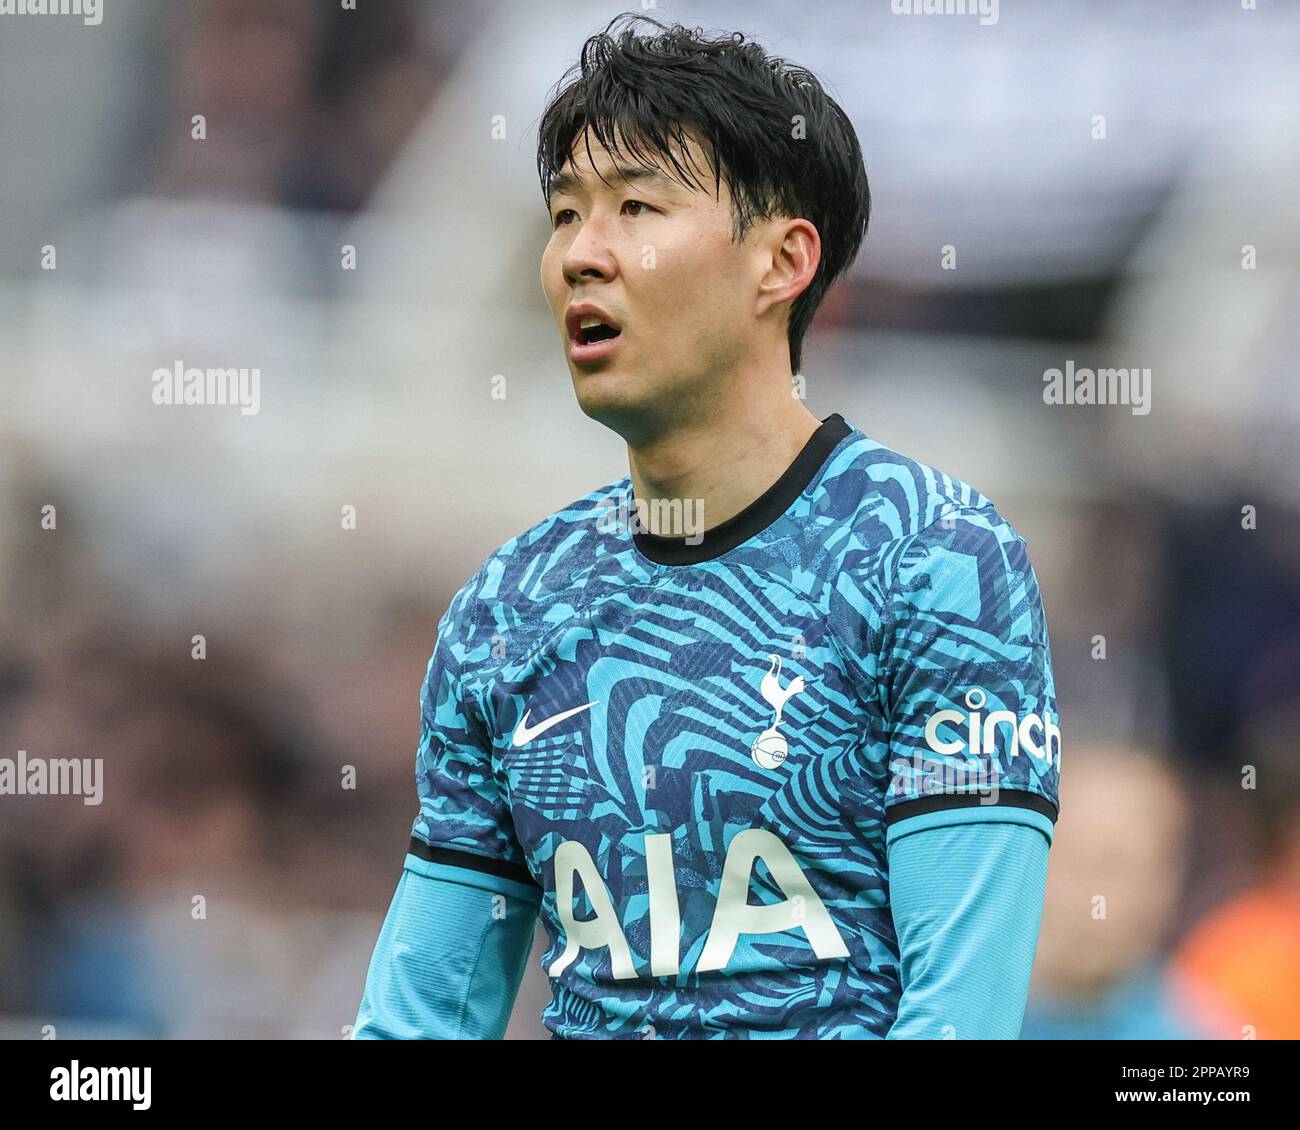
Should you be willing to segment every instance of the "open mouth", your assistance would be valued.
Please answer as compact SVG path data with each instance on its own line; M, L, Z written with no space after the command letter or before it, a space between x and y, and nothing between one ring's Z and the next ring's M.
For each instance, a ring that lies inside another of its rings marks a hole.
M621 331L605 323L600 323L578 329L577 340L580 344L587 345L619 337Z

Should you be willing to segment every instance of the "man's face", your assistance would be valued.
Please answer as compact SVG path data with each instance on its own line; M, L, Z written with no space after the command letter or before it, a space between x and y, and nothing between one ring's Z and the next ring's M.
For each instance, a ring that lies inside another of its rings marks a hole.
M585 413L629 438L652 434L678 419L707 411L754 344L757 287L763 271L757 224L743 244L732 243L731 197L724 182L714 196L715 179L694 140L688 164L680 152L677 157L710 191L683 184L662 172L649 172L625 153L617 158L592 138L590 159L584 134L549 199L552 233L540 265L542 284L560 333L579 403ZM588 333L572 331L571 314L584 303L593 303L620 332L614 339L584 343Z

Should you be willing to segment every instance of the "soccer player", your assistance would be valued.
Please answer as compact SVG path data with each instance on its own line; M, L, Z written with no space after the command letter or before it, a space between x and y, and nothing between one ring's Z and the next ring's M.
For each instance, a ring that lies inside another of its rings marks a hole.
M554 994L542 1021L557 1038L1016 1038L1022 1021L1057 810L1060 737L1044 610L1023 539L974 487L879 444L836 413L818 421L796 393L804 336L827 289L854 259L868 224L869 192L859 144L849 120L812 75L745 40L622 16L590 41L539 123L538 166L553 228L540 271L583 412L626 439L630 474L571 503L491 553L443 615L423 689L417 780L420 805L403 871L369 968L354 1038L500 1038L508 1021L539 914L550 943L542 961Z

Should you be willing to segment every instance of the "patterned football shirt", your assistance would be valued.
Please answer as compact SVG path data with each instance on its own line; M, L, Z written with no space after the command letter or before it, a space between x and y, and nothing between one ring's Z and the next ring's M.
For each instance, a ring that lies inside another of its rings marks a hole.
M884 1037L901 996L900 960L889 900L888 846L900 829L989 820L1030 824L1051 840L1058 803L1060 737L1045 615L1025 543L987 498L965 483L886 448L835 415L827 418L783 476L751 506L699 538L665 538L637 528L630 477L595 490L498 548L455 596L440 626L421 696L422 730L417 766L420 807L410 850L425 859L493 873L539 890L553 997L542 1020L558 1036Z

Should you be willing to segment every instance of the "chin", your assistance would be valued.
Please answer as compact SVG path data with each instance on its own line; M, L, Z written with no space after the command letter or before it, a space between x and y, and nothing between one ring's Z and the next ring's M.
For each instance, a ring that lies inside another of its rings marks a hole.
M604 413L634 411L643 398L643 392L638 396L637 381L612 368L600 369L575 369L571 373L576 397L581 410L587 415L595 419L601 419Z
M586 416L604 425L627 439L632 439L644 432L648 421L655 416L655 406L663 397L635 378L614 369L602 370L572 370L575 393L579 407Z

